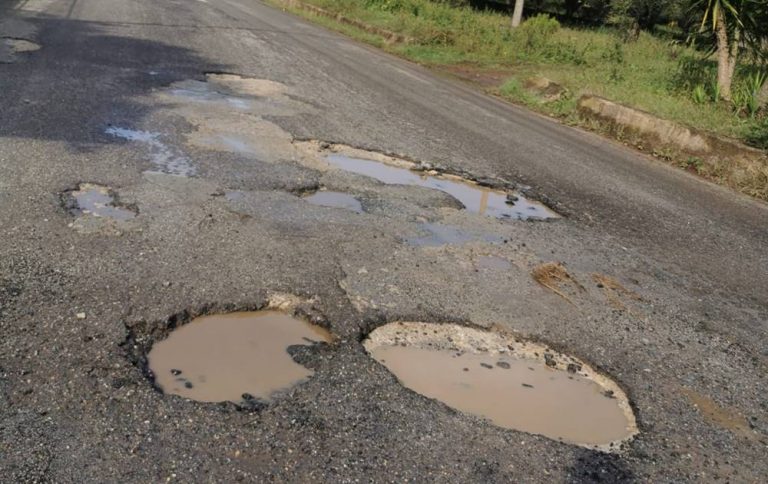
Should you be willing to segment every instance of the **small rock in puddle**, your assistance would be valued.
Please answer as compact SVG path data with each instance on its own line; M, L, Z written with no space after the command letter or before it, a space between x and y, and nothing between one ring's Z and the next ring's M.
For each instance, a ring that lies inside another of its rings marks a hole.
M293 361L287 351L288 347L294 345L307 345L311 342L328 342L332 339L326 330L277 311L259 311L255 312L241 312L200 317L173 331L168 338L155 344L148 355L148 362L155 378L155 382L163 392L177 395L203 402L243 402L243 395L249 395L250 399L269 400L277 393L307 380L314 372Z
M478 241L490 243L500 243L505 239L500 236L489 234L476 234L459 228L454 226L435 223L423 223L418 225L419 230L428 234L427 236L406 238L405 242L410 245L420 247L435 247L445 245L458 245Z
M113 126L109 126L105 131L106 134L130 141L145 143L150 148L150 161L157 167L159 172L167 174L188 177L196 174L196 169L192 164L190 159L184 155L179 154L173 149L161 141L159 133L155 133Z
M423 395L440 401L457 410L484 417L500 427L519 430L605 451L617 450L619 444L635 435L638 431L635 418L626 396L617 384L582 362L578 362L582 369L576 375L567 371L567 365L577 360L564 355L556 355L557 367L548 367L540 355L554 353L545 347L531 342L521 342L497 333L450 324L408 323L392 323L374 330L364 344L370 355L391 371L403 385ZM604 395L612 391L610 399Z
M494 270L505 271L511 269L511 263L507 260L499 257L493 256L479 256L476 261L476 268L484 270Z
M385 184L409 185L418 186L442 191L452 196L464 205L465 209L478 214L502 219L526 220L560 218L557 214L542 204L529 200L522 196L516 196L514 202L510 204L506 193L501 191L489 189L461 179L457 177L430 175L376 161L350 157L342 154L330 154L325 159L333 166L349 172L371 177Z
M74 200L74 205L70 210L73 215L80 217L85 216L89 216L112 219L118 221L130 220L136 216L135 212L126 208L115 205L114 197L108 187L87 183L82 183L77 190L69 192Z
M358 213L363 213L363 207L361 202L353 196L347 193L331 191L318 191L311 195L304 198L310 204L326 207L346 209Z

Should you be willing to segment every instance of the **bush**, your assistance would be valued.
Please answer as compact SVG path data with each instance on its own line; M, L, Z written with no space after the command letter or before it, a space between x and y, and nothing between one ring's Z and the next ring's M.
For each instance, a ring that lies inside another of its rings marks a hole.
M530 51L538 50L547 44L550 39L560 28L560 23L555 19L545 14L539 14L525 21L517 30L517 34L523 40L525 48Z

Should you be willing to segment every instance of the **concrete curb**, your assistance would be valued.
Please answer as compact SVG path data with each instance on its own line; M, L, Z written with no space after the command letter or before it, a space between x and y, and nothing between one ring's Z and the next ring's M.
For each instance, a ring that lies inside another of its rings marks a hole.
M616 137L632 139L634 143L650 149L655 153L670 153L674 159L684 159L699 160L707 168L698 172L723 181L721 183L753 196L765 199L766 188L762 181L768 174L768 152L747 146L734 140L690 128L655 116L647 112L623 105L598 96L584 95L578 100L578 111L581 117L594 121Z

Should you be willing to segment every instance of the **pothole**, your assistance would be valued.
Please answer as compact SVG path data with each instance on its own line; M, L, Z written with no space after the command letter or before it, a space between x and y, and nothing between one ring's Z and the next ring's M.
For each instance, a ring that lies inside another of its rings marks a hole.
M80 232L87 233L101 232L106 233L118 233L117 226L136 217L136 210L117 204L113 191L108 187L90 183L81 183L76 190L65 192L63 199L64 204L70 214L74 216L75 220L70 226Z
M449 324L407 323L391 323L373 331L363 344L371 356L385 366L409 389L442 402L459 411L483 417L500 427L518 430L586 447L607 451L618 451L623 443L638 433L636 421L626 395L616 383L575 358L560 354L542 345L530 342L521 342L498 333Z
M371 177L385 184L418 186L442 191L452 196L464 205L465 209L471 212L500 219L523 220L539 220L559 218L557 214L542 204L528 199L520 195L509 195L505 192L484 187L456 176L431 172L419 172L409 167L394 166L383 162L348 156L344 154L333 153L327 155L325 159L332 166L353 173Z
M319 206L349 210L358 213L362 213L364 212L362 204L357 198L347 193L332 191L318 191L313 194L304 198L304 200L311 204Z
M500 243L505 239L501 236L492 234L471 232L455 226L436 223L422 223L418 225L418 230L426 235L407 238L404 240L407 244L418 247L434 247L446 245L459 245L473 242Z
M148 365L154 377L155 383L163 392L178 395L201 402L236 402L269 401L278 394L306 380L313 374L311 370L293 361L287 350L291 345L309 345L319 342L331 342L331 335L326 330L278 311L267 310L202 316L175 330L164 340L154 344L148 355Z
M36 51L41 49L41 45L31 41L25 39L15 38L2 38L2 43L13 53L23 53Z
M182 154L178 154L175 150L161 141L159 133L155 133L114 126L110 126L105 131L106 134L126 140L134 142L139 142L148 146L150 153L150 162L157 168L157 172L173 175L188 177L196 174L196 170L189 158Z

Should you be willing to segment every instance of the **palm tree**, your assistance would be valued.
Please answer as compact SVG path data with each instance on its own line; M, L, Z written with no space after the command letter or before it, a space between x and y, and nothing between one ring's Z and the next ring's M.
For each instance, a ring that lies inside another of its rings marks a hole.
M732 83L742 40L743 24L742 19L744 6L750 0L698 0L693 3L693 7L704 10L701 26L703 32L709 23L716 38L716 46L718 70L717 75L717 83L721 97L726 101L730 101L732 97Z

